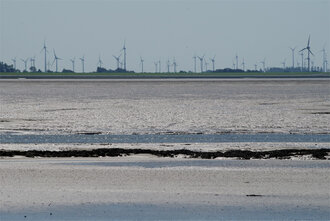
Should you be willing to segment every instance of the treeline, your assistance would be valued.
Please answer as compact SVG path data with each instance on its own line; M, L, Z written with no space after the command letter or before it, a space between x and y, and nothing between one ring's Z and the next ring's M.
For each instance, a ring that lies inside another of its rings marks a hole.
M14 68L13 65L7 65L6 63L2 62L0 62L0 72L20 72L19 70Z
M129 71L119 68L115 70L103 68L102 67L98 67L96 71L96 73L136 73L133 71Z

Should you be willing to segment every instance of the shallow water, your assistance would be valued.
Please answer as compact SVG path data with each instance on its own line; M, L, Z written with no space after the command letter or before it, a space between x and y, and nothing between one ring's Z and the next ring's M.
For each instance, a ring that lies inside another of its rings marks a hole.
M274 133L266 134L261 133L259 134L192 134L176 135L156 134L134 135L83 135L79 134L71 135L23 135L1 134L0 137L0 143L7 144L25 144L60 143L64 144L69 143L93 144L106 143L212 143L235 142L296 142L326 143L330 142L330 134L278 134Z
M187 169L195 167L206 168L214 168L212 169L221 168L227 168L232 167L238 169L258 169L273 168L271 169L280 168L284 168L288 169L291 168L320 169L330 169L330 163L326 161L308 161L308 163L305 161L289 161L269 160L265 161L257 160L248 160L244 161L236 160L228 160L224 159L218 160L178 160L174 160L154 161L137 161L103 162L96 161L92 162L82 162L62 163L65 165L98 166L96 167L131 167L154 168L171 168L178 167Z

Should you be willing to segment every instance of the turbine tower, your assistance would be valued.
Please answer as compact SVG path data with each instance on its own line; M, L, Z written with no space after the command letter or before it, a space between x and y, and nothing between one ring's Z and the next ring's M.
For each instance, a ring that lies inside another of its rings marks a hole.
M175 57L173 61L174 73L177 73L176 66L177 68L177 63L175 59Z
M84 56L81 58L80 59L82 63L82 71L84 74L84 66L85 60Z
M44 45L42 49L40 50L43 51L44 49L44 71L47 72L47 51L48 53L47 49L46 44L44 39Z
M319 52L322 52L323 58L322 66L323 72L326 72L327 71L326 64L327 63L326 52L325 47L323 47L323 49Z
M168 58L167 63L167 73L170 73L170 62Z
M159 73L161 73L161 60L159 60L158 63Z
M257 64L254 65L256 72L257 70Z
M114 56L113 54L113 56L117 62L117 69L119 69L120 65L119 67L120 63L120 60L121 54L118 56Z
M212 63L212 70L214 73L215 69L215 56L216 58L215 54L213 58L210 58L210 59Z
M20 60L24 63L25 67L24 71L27 71L27 63L29 59L30 58L24 59L26 60L22 59Z
M287 68L286 67L286 59L284 59L284 60L281 64L283 65L283 69Z
M102 68L103 63L99 54L98 63L98 67L101 68Z
M51 62L49 60L47 63L47 68L48 66L47 71L51 71L51 67L53 66Z
M124 41L124 45L123 46L122 51L124 51L124 69L126 72L126 48L125 44L126 46L126 41Z
M237 52L235 57L236 61L236 71L238 68L238 57Z
M155 68L155 73L157 73L158 69L158 62L154 62Z
M75 56L72 60L71 58L70 60L72 63L72 71L75 72Z
M201 73L203 73L203 63L204 55L201 57L198 56L198 57L200 61Z
M35 67L35 56L31 58L30 57L31 67Z
M308 73L310 70L310 54L315 55L311 52L310 47L310 36L309 36L307 44L307 46L301 50L299 51L302 52L305 50L307 50L307 54L308 68Z
M242 63L243 73L245 70L245 62L243 57Z
M292 52L292 69L294 69L294 52L296 48L297 47L291 48L290 46L290 48Z
M197 56L195 55L193 56L194 62L194 73L196 73L196 62Z
M13 59L11 59L13 62L14 69L16 69L16 57Z
M208 62L207 64L206 59L204 59L205 69L206 73L208 70Z
M300 55L301 55L301 71L303 71L304 67L304 55L302 51Z
M263 64L263 71L265 72L266 71L265 64L265 59L266 61L265 57L264 60L259 63Z
M64 60L58 57L57 56L54 49L53 50L54 55L54 59L53 63L56 62L56 72L58 72L58 60Z
M144 59L140 56L140 63L142 68L141 73L144 73L143 66Z

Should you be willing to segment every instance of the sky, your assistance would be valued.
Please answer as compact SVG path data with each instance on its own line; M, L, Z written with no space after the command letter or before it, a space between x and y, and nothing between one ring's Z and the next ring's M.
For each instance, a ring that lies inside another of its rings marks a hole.
M140 57L144 58L144 71L155 72L154 62L161 60L161 71L167 71L166 62L176 60L178 65L176 70L194 71L194 64L193 55L204 56L209 64L207 69L212 69L210 58L215 56L215 69L232 67L237 53L240 68L244 57L246 69L254 69L254 65L263 66L260 62L265 59L267 67L282 67L282 62L286 60L286 66L292 66L292 57L290 47L297 47L295 55L295 66L302 61L298 51L306 46L309 34L311 38L311 50L315 54L312 58L316 67L322 65L322 50L324 46L328 54L330 50L330 0L0 0L0 60L12 65L12 59L17 57L17 68L24 69L24 63L20 60L36 56L36 67L44 71L44 55L41 51L45 40L49 52L47 57L52 63L54 59L53 50L55 49L57 56L63 59L59 61L59 69L72 69L71 58L76 58L75 69L78 73L82 68L80 57L85 56L85 71L91 72L96 70L100 56L105 68L116 69L116 60L112 57L120 55L124 42L126 42L127 54L127 70L141 71ZM200 65L198 60L196 69L200 71Z

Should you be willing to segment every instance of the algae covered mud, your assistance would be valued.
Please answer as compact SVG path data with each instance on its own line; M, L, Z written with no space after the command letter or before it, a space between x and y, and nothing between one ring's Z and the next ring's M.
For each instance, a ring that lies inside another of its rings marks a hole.
M216 147L215 151L222 151L224 146L230 147L235 142L235 149L254 149L254 143L264 143L265 147L273 143L282 143L273 149L318 149L317 147L329 149L330 135L330 82L330 78L296 79L271 79L139 79L129 80L117 79L99 80L95 79L47 80L0 80L1 113L0 124L0 141L2 150L30 150L37 144L44 144L44 148L52 152L51 144L66 146L66 150L71 148L65 144L72 144L76 150L79 144L144 143L162 144L167 143L198 143L202 151L205 143L221 143L221 147ZM261 147L257 151L267 151ZM190 149L189 144L183 149ZM88 149L96 149L92 146Z

